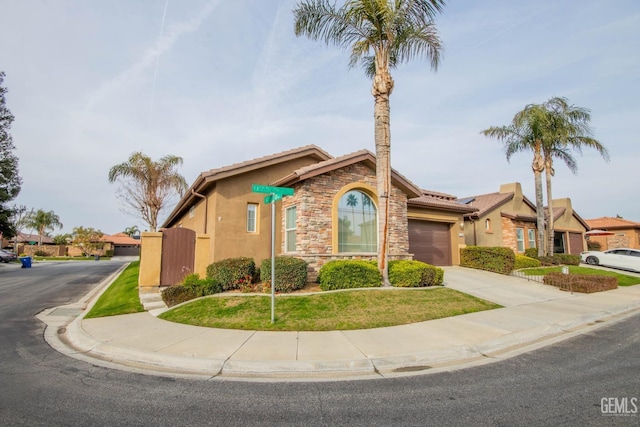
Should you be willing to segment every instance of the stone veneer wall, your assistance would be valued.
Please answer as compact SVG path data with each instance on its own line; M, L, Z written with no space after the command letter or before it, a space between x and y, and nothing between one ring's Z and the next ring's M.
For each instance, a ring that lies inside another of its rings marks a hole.
M374 260L378 257L374 254L342 253L333 253L333 228L332 219L334 200L337 194L344 186L360 182L376 188L375 172L363 164L355 164L311 178L295 185L295 195L283 199L282 229L285 234L286 207L297 206L296 252L285 253L283 246L282 253L303 259L309 263L309 281L315 280L320 267L329 261L339 259L355 259ZM390 204L390 248L389 259L413 259L409 252L407 211L407 195L401 190L392 185ZM285 240L283 234L283 245Z
M528 229L535 229L535 227L530 223L522 221L513 220L506 217L502 217L502 246L510 248L517 254L517 241L516 228L524 228L524 245L525 249L529 248L528 233Z

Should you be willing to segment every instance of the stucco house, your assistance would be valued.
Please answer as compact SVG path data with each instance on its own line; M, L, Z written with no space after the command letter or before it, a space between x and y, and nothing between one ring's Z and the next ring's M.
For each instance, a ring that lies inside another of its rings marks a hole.
M465 244L471 246L499 246L508 247L521 254L527 249L536 247L537 220L535 204L523 195L521 183L502 184L498 192L466 197L459 200L459 202L478 209L476 212L469 213L464 215L464 228Z
M489 246L502 246L511 248L517 253L523 254L527 248L537 248L537 219L535 203L531 202L522 192L521 183L502 184L498 192L462 198L457 201L479 210L464 215L465 224L464 231L466 245ZM590 229L584 220L573 210L570 199L564 198L553 200L554 224L554 253L563 253L578 254L586 249L585 232ZM548 225L547 210L545 206L545 227ZM547 240L547 232L545 228L545 245Z
M640 249L640 223L621 218L607 217L606 216L592 219L586 219L585 221L592 230L601 230L612 233L608 235L597 235L589 236L589 240L597 242L601 244L601 250L605 250L624 247L631 248Z
M294 194L276 202L276 253L301 258L309 262L311 280L323 264L333 259L375 259L377 252L377 209L378 199L375 176L376 157L370 151L363 150L335 158L313 144L201 173L162 225L163 229L183 226L209 238L209 262L240 256L253 257L257 264L270 256L271 240L271 206L264 203L265 194L251 192L253 184L293 188ZM463 215L475 211L474 207L457 203L455 197L422 189L393 169L390 199L390 259L416 259L437 265L459 265L459 248L465 245L462 230Z
M589 225L573 210L570 198L553 199L554 227L554 253L562 253L578 255L587 249L586 238L585 233L590 230ZM545 213L549 210L545 206Z

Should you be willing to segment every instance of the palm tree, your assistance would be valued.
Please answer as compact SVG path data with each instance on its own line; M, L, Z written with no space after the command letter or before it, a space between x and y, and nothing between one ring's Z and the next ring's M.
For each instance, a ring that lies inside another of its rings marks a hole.
M30 216L27 222L28 227L32 229L37 231L39 235L39 245L42 246L42 239L47 231L52 231L56 228L62 228L63 226L58 215L57 215L52 211L45 212L44 210L39 209Z
M503 144L507 161L509 161L513 154L523 151L533 151L532 168L534 175L537 221L537 236L538 256L544 256L544 212L542 176L545 166L542 149L544 134L544 120L546 112L540 105L530 104L515 115L510 125L489 128L482 131L485 136L500 140Z
M124 228L126 229L122 232L130 237L132 237L140 232L139 228L135 225L130 227Z
M114 182L120 178L123 190L120 194L120 198L131 208L131 212L140 216L149 226L151 231L156 231L158 222L158 215L176 192L181 196L187 188L186 179L175 171L176 167L182 165L183 161L181 157L170 155L164 156L157 162L141 152L134 152L127 161L112 167L109 172L109 181Z
M590 114L589 110L569 104L567 98L561 97L555 97L548 100L543 106L546 111L545 126L545 135L542 147L545 166L545 171L548 211L547 255L554 255L554 225L552 187L551 180L555 173L553 166L554 158L561 159L574 175L577 171L577 163L571 152L571 147L581 153L583 147L595 148L607 162L609 158L608 150L598 141L592 137L593 132L589 124L590 120Z
M444 7L444 0L346 0L340 8L326 0L302 0L294 10L296 36L302 35L350 50L350 68L360 63L364 68L368 77L372 78L372 94L374 98L374 122L377 190L379 200L378 243L378 264L383 280L383 285L388 286L389 214L389 199L391 187L390 142L390 110L389 101L394 85L390 70L401 64L417 57L429 59L432 70L437 69L442 47L433 19Z

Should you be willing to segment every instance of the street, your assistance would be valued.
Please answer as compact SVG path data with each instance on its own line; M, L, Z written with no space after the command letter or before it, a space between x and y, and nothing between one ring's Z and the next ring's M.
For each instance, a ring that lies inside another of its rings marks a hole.
M633 411L633 402L640 398L640 314L548 347L499 362L472 368L401 378L335 382L251 382L165 378L98 367L63 355L50 348L43 339L44 325L34 316L41 310L78 300L123 264L115 261L40 263L30 270L11 265L0 265L0 425L312 425L494 425L639 425L640 415ZM627 402L627 414L611 413L623 409L621 402Z

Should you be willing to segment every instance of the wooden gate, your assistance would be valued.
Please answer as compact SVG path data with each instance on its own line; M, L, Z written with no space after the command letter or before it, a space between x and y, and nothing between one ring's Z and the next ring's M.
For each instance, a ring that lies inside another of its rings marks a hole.
M185 228L170 228L163 231L160 286L168 286L180 283L187 274L194 273L195 247L196 235L195 231Z

